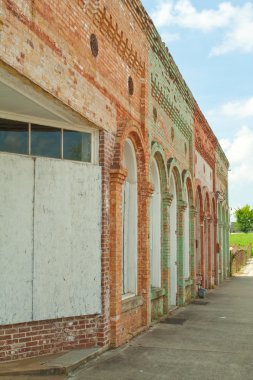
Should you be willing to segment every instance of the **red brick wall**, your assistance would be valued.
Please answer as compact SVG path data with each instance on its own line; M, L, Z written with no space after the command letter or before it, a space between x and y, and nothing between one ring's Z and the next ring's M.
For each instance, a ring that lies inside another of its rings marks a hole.
M123 126L129 123L136 124L142 143L137 149L137 155L146 150L144 138L145 134L144 121L145 108L141 100L145 95L144 79L148 44L146 38L127 7L119 2L100 1L99 7L93 7L97 2L91 1L91 7L84 7L82 1L76 0L71 1L63 0L59 3L52 0L5 0L0 18L1 43L0 50L0 59L16 70L20 74L30 79L35 88L41 88L90 120L97 126L101 127L99 152L102 169L102 267L102 316L87 316L48 321L26 323L0 327L0 361L10 360L94 345L107 345L112 342L110 311L110 296L113 304L113 297L111 293L113 273L110 263L110 225L110 169L117 159L117 144L115 149L115 139L121 132L120 142L122 147L127 136L122 132ZM139 253L141 257L139 275L139 287L144 296L144 306L132 312L125 313L122 317L122 330L116 339L121 343L140 326L147 323L148 269L148 260L147 226L145 222L146 203L144 199L141 207L144 225L139 222ZM96 58L92 55L90 45L90 36L93 32L97 36L99 52ZM128 76L133 78L134 92L130 97L128 90ZM148 164L143 161L138 175L148 168ZM121 283L117 283L120 296L117 301L121 307ZM119 224L115 232L119 237L121 230ZM142 178L142 184L147 180L147 175ZM141 199L143 194L140 187L139 194ZM122 165L122 156L117 162ZM7 333L10 328L14 333Z
M98 331L101 318L93 315L94 316L89 316L57 319L45 321L40 321L25 323L0 326L0 361L6 361L47 354L59 352L75 348L80 349L97 345L98 341Z

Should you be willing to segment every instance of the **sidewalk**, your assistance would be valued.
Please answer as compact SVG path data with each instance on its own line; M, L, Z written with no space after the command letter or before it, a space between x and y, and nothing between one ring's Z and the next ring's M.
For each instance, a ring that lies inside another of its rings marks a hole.
M253 276L253 258L248 265L236 276L224 282L222 286L209 292L204 300L198 300L187 306L178 309L166 320L158 324L139 336L123 347L106 352L99 357L100 350L81 350L53 356L0 365L0 380L38 380L43 378L49 380L60 380L68 378L74 380L204 380L253 380ZM90 358L96 359L86 363Z
M248 276L248 277L253 276L253 258L250 258L248 261L247 265L241 269L242 270L234 275L235 277Z
M67 375L102 353L106 349L98 347L99 348L91 348L79 350L73 350L68 352L28 359L5 363L0 364L0 380L14 379L14 377L19 380L26 379L35 379L43 377L45 379L52 379L56 380L62 378L66 378ZM60 375L65 375L61 377Z
M253 259L250 264L242 271L241 275L228 280L220 287L210 292L204 300L179 309L173 315L169 323L160 323L132 341L124 347L116 350L107 352L78 371L72 379L77 380L182 380L253 380L253 278L248 275L252 273Z

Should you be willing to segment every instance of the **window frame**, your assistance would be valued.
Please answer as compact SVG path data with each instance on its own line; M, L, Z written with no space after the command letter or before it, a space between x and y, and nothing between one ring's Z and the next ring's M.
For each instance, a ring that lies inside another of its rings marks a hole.
M90 125L80 124L75 124L52 120L46 119L30 116L19 114L5 112L0 110L0 118L3 119L24 122L28 124L28 155L21 154L25 156L38 157L31 154L31 124L38 124L42 126L55 128L59 128L61 133L61 155L60 159L65 161L63 157L63 130L67 130L79 132L90 133L91 135L91 161L84 161L66 160L72 162L79 162L89 164L99 164L99 132L98 128L92 127ZM4 152L11 154L17 154L19 153ZM41 156L47 158L51 157ZM59 159L58 157L54 159ZM87 124L89 123L87 120Z
M122 290L122 300L124 300L138 295L138 260L139 256L138 247L138 224L139 220L138 199L138 168L136 152L133 143L128 137L125 142L123 160L124 167L128 170L128 174L122 187L122 245L121 250L122 258L121 256ZM125 155L126 143L130 152L130 161L133 160L131 168L126 164L130 164L125 161L126 156ZM129 239L129 226L133 227L135 226L134 232ZM127 198L125 197L125 189L126 183L128 183L129 189ZM132 274L129 267L135 267ZM126 213L126 208L128 215L127 220L125 219ZM125 242L127 242L127 250L125 250L126 245ZM126 198L128 209L125 203ZM134 203L136 207L133 207Z

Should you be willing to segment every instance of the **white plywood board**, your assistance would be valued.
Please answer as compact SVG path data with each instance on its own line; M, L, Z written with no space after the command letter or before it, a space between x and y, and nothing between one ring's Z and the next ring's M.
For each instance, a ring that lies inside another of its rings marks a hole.
M33 261L33 217L34 163L32 158L28 157L11 154L0 153L0 266L1 270L0 279L0 324L6 324L30 321L32 320L32 283Z
M101 312L101 168L95 165L58 160L38 158L35 163L35 199L34 222L34 298L33 303L35 320L92 314Z

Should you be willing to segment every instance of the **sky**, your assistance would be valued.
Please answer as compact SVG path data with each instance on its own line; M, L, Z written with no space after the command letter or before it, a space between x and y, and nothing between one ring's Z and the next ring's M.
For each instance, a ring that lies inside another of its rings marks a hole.
M229 180L229 198L232 215L235 209L249 203L253 208L253 1L237 0L224 1L216 0L142 0L143 5L151 17L163 40L168 47L181 73L224 150L230 163Z

